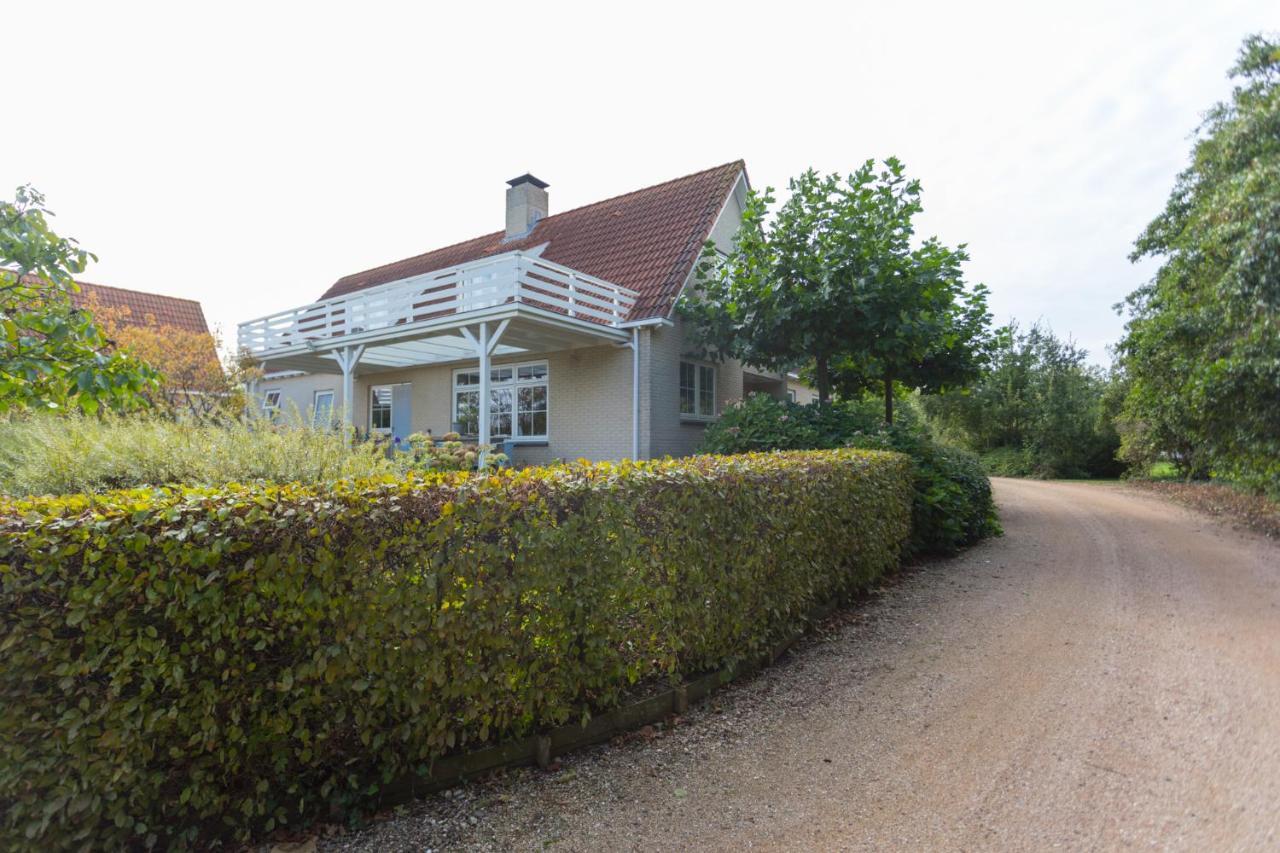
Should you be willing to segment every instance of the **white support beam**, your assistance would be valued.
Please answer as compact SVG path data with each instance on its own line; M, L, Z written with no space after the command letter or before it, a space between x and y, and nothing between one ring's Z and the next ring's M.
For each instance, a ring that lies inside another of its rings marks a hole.
M344 441L350 444L354 425L354 371L364 351L363 345L345 347L335 352L334 355L342 371L343 383L343 419L345 424L344 435Z
M463 327L461 331L466 340L473 346L479 361L480 384L479 389L478 433L477 440L482 447L490 445L490 414L489 410L491 357L508 326L509 320L503 319L491 335L488 322L479 323L478 334L472 332L470 328ZM488 453L482 449L478 460L480 467L484 466Z
M487 346L487 350L490 355L493 353L509 324L510 319L504 319L499 324L493 335L489 339Z
M478 442L481 446L478 461L479 466L483 469L486 459L485 446L489 444L490 432L490 401L490 364L489 330L487 322L480 324L476 348L479 361L480 382L479 387L478 428Z

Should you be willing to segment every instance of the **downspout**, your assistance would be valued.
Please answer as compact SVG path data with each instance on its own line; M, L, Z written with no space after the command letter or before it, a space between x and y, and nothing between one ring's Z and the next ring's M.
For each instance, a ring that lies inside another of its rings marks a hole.
M619 347L630 347L633 352L632 377L632 442L631 455L633 460L640 459L640 417L641 413L640 398L640 381L641 377L640 356L640 329L662 326L670 327L674 325L672 321L662 318L650 318L621 324L621 328L630 329L632 334L629 342L615 344Z
M639 457L640 433L640 328L635 326L632 330L632 339L630 345L633 352L632 378L633 382L632 393L632 441L631 458L636 461Z

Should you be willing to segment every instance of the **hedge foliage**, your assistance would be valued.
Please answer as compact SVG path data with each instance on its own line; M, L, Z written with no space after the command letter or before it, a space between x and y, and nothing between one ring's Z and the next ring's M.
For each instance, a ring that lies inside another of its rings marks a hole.
M475 475L440 473L312 486L268 485L143 490L11 502L0 507L0 791L7 848L207 845L372 805L380 786L409 772L423 772L441 755L589 716L617 702L635 682L705 671L761 651L800 623L813 603L855 590L896 564L911 522L911 463L899 454L845 450L558 467Z
M757 393L727 407L719 420L707 428L702 449L722 454L778 449L791 450L852 447L900 452L912 457L914 464L913 532L907 548L907 554L952 554L981 539L1001 533L988 477L978 457L969 451L935 442L911 405L901 405L894 426L884 426L878 401L860 400L801 405Z

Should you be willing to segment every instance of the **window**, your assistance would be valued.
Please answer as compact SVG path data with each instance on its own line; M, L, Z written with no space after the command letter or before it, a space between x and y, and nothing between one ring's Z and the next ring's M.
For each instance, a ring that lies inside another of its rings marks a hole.
M333 390L315 391L313 407L313 418L315 426L326 427L332 425L334 394Z
M271 389L264 392L263 407L263 412L266 417L273 421L278 420L281 409L282 390L278 389Z
M489 384L489 426L491 438L546 439L548 432L548 365L544 362L517 365L506 365L491 368ZM463 369L454 372L454 430L465 435L477 435L479 431L479 394L480 374L477 369Z
M391 386L376 386L371 389L370 416L370 431L388 435L392 429L393 390Z
M794 389L788 389L786 393L787 393L787 398L790 402L795 403L797 402L797 391Z
M715 416L715 386L716 370L714 366L681 361L679 382L680 414L685 417L710 418Z

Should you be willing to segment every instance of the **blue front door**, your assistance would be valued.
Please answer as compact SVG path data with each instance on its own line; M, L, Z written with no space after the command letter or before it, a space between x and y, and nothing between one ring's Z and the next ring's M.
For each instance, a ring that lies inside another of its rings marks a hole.
M402 444L412 432L411 403L411 385L406 383L393 386L392 391L392 432L393 438L399 438Z

